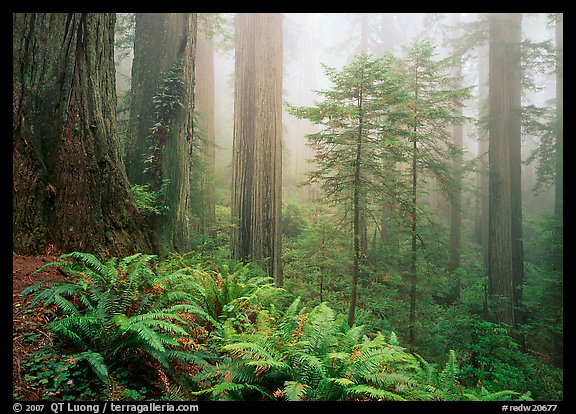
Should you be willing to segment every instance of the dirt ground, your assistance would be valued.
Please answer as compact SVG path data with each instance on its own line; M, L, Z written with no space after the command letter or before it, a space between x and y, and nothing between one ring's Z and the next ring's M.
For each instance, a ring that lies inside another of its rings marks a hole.
M38 273L33 273L38 269L48 263L57 259L59 255L56 253L37 256L23 256L13 253L13 338L12 342L13 364L13 398L21 400L38 400L42 397L41 390L31 386L24 381L24 373L21 364L25 357L47 344L52 343L49 335L39 328L47 322L45 314L40 311L40 306L36 309L28 309L27 304L31 299L23 297L21 293L23 289L41 280L65 280L64 276L60 273L56 267L50 267ZM27 337L35 333L35 341L30 341Z

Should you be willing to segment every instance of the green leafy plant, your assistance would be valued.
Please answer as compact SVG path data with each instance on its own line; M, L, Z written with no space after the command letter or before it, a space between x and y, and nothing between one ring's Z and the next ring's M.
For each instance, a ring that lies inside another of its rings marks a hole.
M176 362L200 363L204 362L198 354L190 351L185 344L191 318L210 318L192 303L183 302L166 291L163 281L167 279L166 275L157 276L149 263L156 257L139 253L122 259L112 258L105 262L88 253L74 252L60 256L58 261L49 263L38 270L38 272L49 266L59 266L69 277L71 281L52 281L36 283L23 291L25 295L35 294L29 306L39 303L54 310L54 319L45 327L65 341L70 358L76 362L85 362L100 381L113 393L118 381L112 375L120 366L136 372L145 365L153 369L146 373L156 372L158 382L165 386L169 383L168 376L177 377L173 367Z
M150 185L142 185L134 184L130 186L129 191L135 206L139 213L144 216L150 216L166 214L169 209L169 207L162 202L165 191L170 182L168 179L164 179L161 188L156 191L150 190Z
M243 264L232 260L227 263L217 264L211 260L199 262L193 259L189 259L174 253L165 264L169 270L174 267L180 269L175 273L165 272L166 276L160 280L170 285L170 297L196 304L198 308L203 310L205 317L216 325L223 321L250 324L255 318L256 313L274 301L286 295L284 290L273 285L273 279L267 275L258 267L251 263ZM180 274L186 274L187 278L181 278Z
M150 129L150 133L147 138L149 143L148 151L144 162L146 167L144 172L148 174L153 182L152 186L154 190L160 189L163 181L161 166L163 157L163 150L169 137L172 123L179 109L184 108L182 101L185 92L184 88L185 84L182 78L182 61L178 60L170 69L160 84L156 93L152 98L155 110L156 117L156 121Z
M366 337L362 326L349 327L342 315L338 315L324 302L308 312L298 299L294 300L284 313L277 311L262 311L250 329L239 332L228 322L223 330L221 351L223 355L218 364L204 367L204 371L196 379L211 385L196 393L200 395L208 394L214 399L274 399L318 401L327 400L341 400L383 399L387 400L430 399L432 395L422 388L415 373L421 370L418 360L398 346L388 343L382 334L370 339Z

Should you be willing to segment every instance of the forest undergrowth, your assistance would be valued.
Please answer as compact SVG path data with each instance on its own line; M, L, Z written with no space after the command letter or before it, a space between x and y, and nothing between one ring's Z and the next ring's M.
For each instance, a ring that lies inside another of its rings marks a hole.
M174 253L163 259L140 253L128 257L100 259L83 251L42 257L41 260L14 255L13 398L25 400L287 400L291 401L382 400L468 401L473 400L562 400L562 370L554 368L545 351L522 352L505 325L488 322L481 318L481 282L474 283L482 271L468 262L468 271L461 270L464 289L458 303L452 303L439 266L424 264L442 289L433 290L430 280L421 305L418 348L411 350L404 346L406 317L400 311L403 305L402 277L392 266L364 269L356 324L350 328L345 317L347 286L340 274L346 270L344 248L330 217L310 223L295 209L285 216L285 286L279 289L256 263L243 263L230 259L223 239L199 238L196 251L186 254Z

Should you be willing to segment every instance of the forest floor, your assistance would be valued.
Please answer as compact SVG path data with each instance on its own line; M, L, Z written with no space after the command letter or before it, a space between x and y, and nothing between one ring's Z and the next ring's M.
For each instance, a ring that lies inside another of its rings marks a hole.
M47 315L41 310L42 306L38 305L33 308L26 306L30 299L22 296L21 291L34 283L44 280L65 280L64 275L55 267L50 267L38 273L33 273L44 265L57 259L60 255L55 252L50 254L35 256L23 256L13 253L13 338L12 342L13 362L13 396L18 395L18 399L29 400L40 400L42 396L42 390L28 385L24 379L25 370L21 365L25 358L45 346L52 344L52 338L41 328L47 323Z

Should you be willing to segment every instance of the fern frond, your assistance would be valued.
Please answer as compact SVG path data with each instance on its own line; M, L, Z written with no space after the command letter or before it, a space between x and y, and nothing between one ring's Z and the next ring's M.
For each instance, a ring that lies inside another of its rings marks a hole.
M61 259L71 258L78 262L82 263L86 266L95 270L99 276L106 276L106 281L117 276L117 270L113 267L108 267L104 264L94 255L89 253L83 252L78 252L73 252L61 255L60 258Z
M329 381L338 385L345 388L353 385L354 383L355 382L348 378L328 378Z
M284 318L289 319L287 318L292 318L297 316L305 310L305 308L301 307L301 297L296 297L291 303L288 307L284 313Z
M513 396L521 395L520 393L515 391L509 390L505 390L494 392L495 393L490 392L481 386L480 393L464 393L463 396L472 401L506 401L511 400Z
M145 345L161 353L165 353L165 348L162 341L157 332L147 326L140 323L134 324L129 324L127 328L126 332L132 332L136 335L131 342L134 345L138 346ZM125 348L126 346L121 345L120 348Z
M199 317L204 320L211 323L215 327L220 326L220 323L213 318L206 312L196 304L177 304L179 305L174 305L164 310L166 313L170 313L179 314L186 313L195 316Z
M306 385L296 381L284 381L284 399L288 401L301 401L306 394Z
M403 397L392 392L382 389L375 388L371 386L363 384L359 384L345 389L346 394L353 396L358 396L367 397L373 400L382 400L403 401L407 401Z
M333 331L333 324L335 317L335 312L324 303L322 303L314 308L310 313L303 328L304 336L301 341L308 341L309 345L307 348L309 352L319 355L324 355L328 352L330 348L335 342Z
M151 312L145 313L138 315L133 316L129 318L130 323L142 323L142 322L146 323L153 324L153 321L158 321L162 320L169 321L175 321L180 323L185 324L184 320L176 314L164 311L160 312Z
M82 336L78 335L78 333L73 330L68 328L65 324L55 323L50 324L46 327L62 337L71 342L76 346L81 349L85 349L88 347ZM55 322L60 322L59 320Z
M35 294L33 299L27 306L32 307L39 303L40 303L44 306L56 305L64 314L71 315L76 315L80 313L77 307L64 297L74 297L77 293L82 291L82 287L76 283L54 281L53 283L39 282L22 291L23 295ZM46 287L46 285L54 285L50 287Z
M138 267L143 265L147 263L151 260L158 257L155 255L146 255L142 253L138 252L130 256L127 256L121 259L119 265L123 270L127 270L132 264L137 263Z
M214 398L218 399L222 399L230 395L235 392L240 393L243 391L250 390L257 391L263 394L268 395L267 391L262 387L256 385L248 384L225 381L220 383L206 389L194 392L191 392L191 395L199 395L211 393Z
M446 363L444 368L439 375L439 379L442 386L447 389L451 389L458 384L458 379L459 369L456 357L455 350L449 350L448 360Z
M105 364L103 356L99 352L88 351L73 355L71 356L77 361L85 361L89 363L97 377L105 383L105 384L110 385L110 379L107 365Z
M323 378L327 378L327 372L323 362L316 356L303 351L290 351L288 354L292 363L293 370L297 373L297 377L304 383L314 386Z
M418 389L411 390L404 395L406 400L415 401L435 401L439 400L438 396L435 389L430 389L426 388L422 389L418 388Z
M48 324L46 327L66 339L71 341L78 346L82 348L86 348L87 344L100 336L101 324L97 317L86 315L80 315L76 316L70 316L62 319L58 319Z
M337 339L339 344L337 348L345 352L350 352L354 346L358 344L364 334L365 330L365 325L358 325L351 328L350 329L346 321L345 326L345 331L341 331L337 333Z
M185 363L189 364L200 365L204 366L208 364L207 360L214 358L214 355L210 355L202 352L190 352L167 349L165 354L167 359Z
M389 336L388 343L391 345L399 346L400 344L397 337L396 333L393 331L392 331Z
M270 353L262 344L255 342L237 342L222 346L222 350L231 351L232 354L245 358L268 359L273 359L273 357Z
M290 367L283 362L279 361L275 359L263 359L261 360L248 360L244 362L245 365L250 366L255 366L255 372L262 372L267 370L271 368L274 368L282 372L290 372Z
M414 354L414 356L418 361L419 362L422 369L422 372L424 376L424 380L426 384L430 384L434 373L434 369L430 363L429 363L422 357L418 354Z

